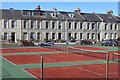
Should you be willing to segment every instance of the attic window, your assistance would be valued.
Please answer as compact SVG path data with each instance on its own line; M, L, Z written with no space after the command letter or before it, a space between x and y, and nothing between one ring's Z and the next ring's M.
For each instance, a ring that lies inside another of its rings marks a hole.
M69 17L74 18L76 16L72 13L68 14Z
M53 17L57 17L57 13L51 13L52 18Z
M23 15L29 15L29 12L27 11L23 11Z

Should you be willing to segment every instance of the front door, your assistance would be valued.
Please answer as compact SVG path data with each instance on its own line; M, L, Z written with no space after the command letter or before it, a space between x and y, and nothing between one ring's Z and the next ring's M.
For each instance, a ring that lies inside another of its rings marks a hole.
M11 33L11 38L12 42L15 42L15 32Z

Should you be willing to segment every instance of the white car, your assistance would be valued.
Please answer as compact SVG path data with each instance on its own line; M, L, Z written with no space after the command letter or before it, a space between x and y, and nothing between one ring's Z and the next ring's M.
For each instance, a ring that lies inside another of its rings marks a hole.
M49 40L48 40L44 42L39 42L39 46L50 46L54 45L54 42Z

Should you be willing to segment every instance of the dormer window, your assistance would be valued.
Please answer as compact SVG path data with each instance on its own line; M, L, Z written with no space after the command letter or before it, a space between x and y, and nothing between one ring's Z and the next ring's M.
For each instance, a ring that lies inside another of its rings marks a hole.
M76 16L72 13L71 13L67 15L71 18L74 18Z
M53 17L57 17L57 13L51 13L52 18Z

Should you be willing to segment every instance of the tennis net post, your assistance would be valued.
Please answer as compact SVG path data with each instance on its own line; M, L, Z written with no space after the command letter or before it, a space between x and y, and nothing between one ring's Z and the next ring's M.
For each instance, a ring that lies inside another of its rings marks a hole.
M41 80L43 80L43 66L44 68L43 63L43 56L41 56Z
M109 54L106 54L106 80L110 79L109 78Z

